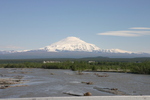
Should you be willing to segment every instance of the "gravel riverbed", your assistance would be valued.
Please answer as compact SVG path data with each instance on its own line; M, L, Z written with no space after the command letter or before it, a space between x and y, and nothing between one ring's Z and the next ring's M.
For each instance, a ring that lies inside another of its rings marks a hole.
M128 95L150 95L150 75L133 74L127 73L106 72L84 72L78 73L77 71L65 70L50 69L22 68L0 68L0 98L17 98L38 97L45 97L76 96L87 96L85 95L93 96L97 96Z

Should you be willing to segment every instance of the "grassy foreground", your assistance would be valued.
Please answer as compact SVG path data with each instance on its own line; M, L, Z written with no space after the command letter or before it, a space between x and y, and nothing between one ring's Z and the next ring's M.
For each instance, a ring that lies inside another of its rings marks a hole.
M96 62L90 63L86 61L62 61L64 62L56 63L49 63L33 62L29 62L13 63L6 63L0 64L0 68L36 68L53 69L70 69L74 71L107 71L124 72L128 72L140 74L150 74L150 61L140 62L137 63L133 62L110 62L106 61Z

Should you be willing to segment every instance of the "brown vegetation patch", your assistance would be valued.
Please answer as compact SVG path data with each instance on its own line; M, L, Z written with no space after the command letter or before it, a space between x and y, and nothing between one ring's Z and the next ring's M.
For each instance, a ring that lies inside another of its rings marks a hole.
M95 73L93 74L99 77L107 77L110 76L106 73L102 74L102 75Z
M24 80L19 79L21 78L16 79L18 78L2 78L4 79L0 79L0 89L5 89L11 87L15 87L26 86L28 85L18 85L10 86L13 84L18 84L23 83Z
M50 73L50 75L54 75L54 73Z
M84 96L92 96L92 93L88 92L84 93Z
M127 94L121 91L116 88L104 88L94 87L94 89L97 89L99 91L110 93L118 95L125 95Z
M84 83L88 85L92 85L94 83L92 82L82 82L80 83Z

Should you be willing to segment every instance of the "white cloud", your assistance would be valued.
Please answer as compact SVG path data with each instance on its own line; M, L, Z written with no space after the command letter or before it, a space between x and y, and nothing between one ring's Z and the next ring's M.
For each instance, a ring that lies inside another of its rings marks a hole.
M98 33L97 35L105 35L118 36L131 37L141 36L146 35L150 35L150 31L135 31L129 30L126 30L122 31L110 31L102 33ZM149 29L147 28L135 27L134 29ZM132 29L134 28L129 28Z
M128 29L150 29L150 28L146 27L133 27L131 28Z

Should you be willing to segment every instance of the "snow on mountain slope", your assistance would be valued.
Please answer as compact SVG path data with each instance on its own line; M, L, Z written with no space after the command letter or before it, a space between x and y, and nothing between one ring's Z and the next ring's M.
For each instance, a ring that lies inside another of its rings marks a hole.
M57 42L45 47L40 49L40 50L44 50L49 52L53 52L66 51L77 51L92 52L96 52L111 53L127 53L131 54L133 52L117 49L101 49L93 44L87 43L84 41L76 37L68 37L62 40Z
M93 44L87 43L82 40L78 39L80 38L74 37L68 37L58 42L52 44L41 49L48 51L49 52L67 51L82 51L89 52L100 51L101 49Z
M11 50L7 50L5 51L0 51L0 54L6 54L17 53L19 51Z
M71 51L78 51L89 52L93 52L108 53L126 53L130 54L134 52L132 52L118 49L102 49L93 44L87 43L84 41L76 37L68 37L62 40L52 44L43 48L42 48L35 50L29 50L13 51L15 50L7 51L0 51L0 54L6 54L15 53L30 52L36 52L40 51L49 52L56 52Z
M111 53L129 53L130 54L134 52L132 52L123 50L117 49L103 49L102 52Z

